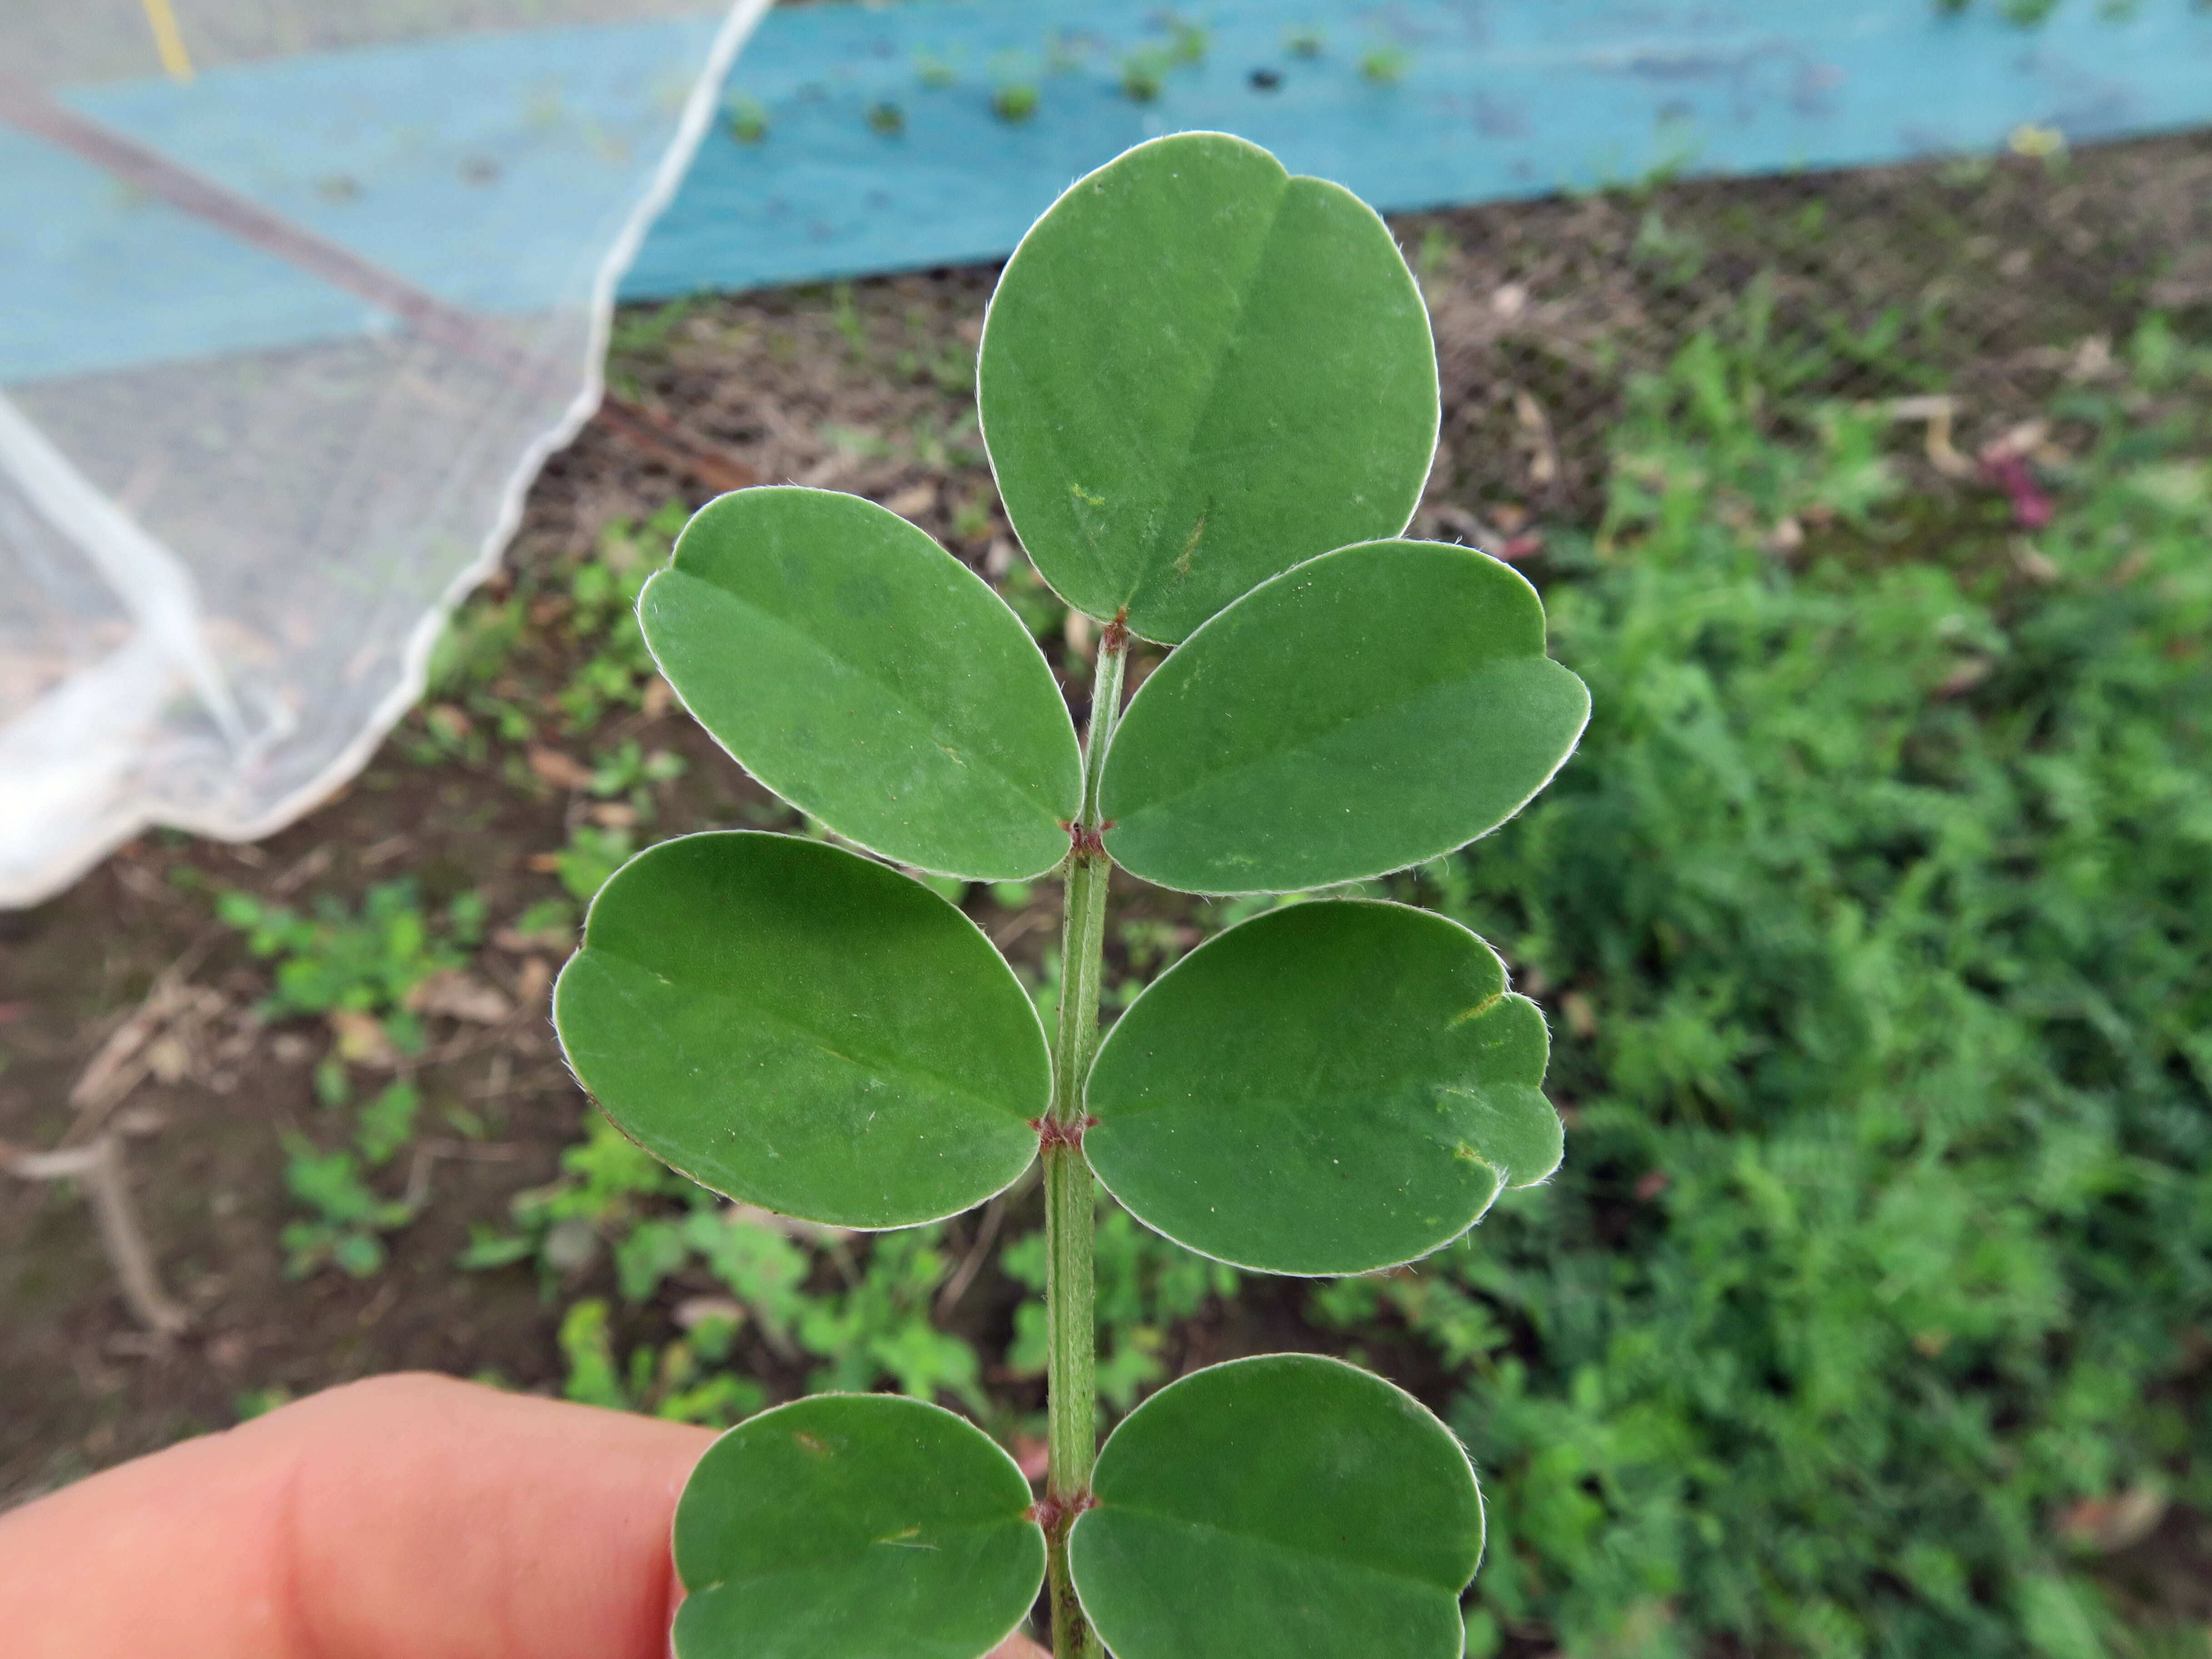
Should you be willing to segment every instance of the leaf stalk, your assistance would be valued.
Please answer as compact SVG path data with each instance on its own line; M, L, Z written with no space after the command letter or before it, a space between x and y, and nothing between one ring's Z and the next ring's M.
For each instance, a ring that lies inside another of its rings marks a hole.
M1054 1659L1096 1659L1102 1650L1081 1609L1068 1570L1067 1538L1074 1519L1090 1502L1089 1483L1097 1447L1096 1350L1093 1297L1094 1182L1079 1143L1085 1118L1082 1086L1097 1046L1107 898L1112 866L1101 841L1097 784L1119 713L1127 635L1119 617L1102 637L1085 748L1083 800L1065 864L1061 989L1054 1030L1053 1097L1047 1133L1041 1135L1046 1206L1048 1346L1048 1467L1046 1503L1048 1577Z

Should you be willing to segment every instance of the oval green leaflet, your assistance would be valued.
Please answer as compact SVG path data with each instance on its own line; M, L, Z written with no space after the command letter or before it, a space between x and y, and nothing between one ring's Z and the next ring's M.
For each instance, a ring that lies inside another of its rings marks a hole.
M1418 503L1435 450L1439 407L1434 348L1420 292L1382 219L1341 185L1289 173L1263 149L1222 133L1188 133L1144 143L1073 185L1024 237L994 291L978 357L978 413L1007 514L1039 572L1073 606L1104 619L1126 607L1127 625L1143 637L1174 642L1267 576L1331 548L1402 531Z
M855 854L812 840L752 832L709 832L664 842L625 863L593 900L580 949L563 969L554 993L556 1030L580 1080L616 1123L654 1155L703 1186L784 1214L826 1224L877 1230L937 1219L980 1203L1018 1179L1036 1152L1036 1119L1049 1101L1050 1062L1042 1026L1028 996L995 948L960 911L913 879Z
M1163 886L1210 894L1304 890L1371 878L1449 852L1497 827L1541 790L1572 751L1589 715L1589 694L1577 677L1545 654L1544 610L1533 587L1511 568L1469 548L1390 539L1339 549L1269 580L1207 623L1147 678L1125 713L1106 758L1100 789L1107 850L1130 872Z
M758 1414L716 1439L693 1471L678 1506L673 1529L674 1565L687 1593L672 1631L677 1659L878 1659L891 1653L919 1659L980 1659L1019 1625L1044 1577L1044 1536L1030 1515L1030 1485L1011 1457L973 1425L933 1405L895 1396L836 1395L811 1397Z
M1467 1454L1447 1427L1411 1396L1373 1375L1323 1356L1278 1355L1233 1361L1189 1374L1149 1398L1119 1425L1098 1455L1092 1485L1097 1505L1077 1519L1069 1542L1072 1572L1085 1610L1116 1659L1459 1659L1466 1641L1457 1600L1480 1561L1485 1529L1480 1492Z
M1064 828L1081 804L1077 738L1053 674L1025 628L987 583L913 525L861 497L798 487L764 487L727 494L703 507L679 536L672 565L646 583L638 607L644 635L665 677L699 722L760 781L847 839L905 865L971 879L1028 879L1050 870L1068 849Z
M1564 1149L1561 1121L1540 1091L1549 1053L1546 1023L1533 1002L1509 992L1504 963L1478 936L1450 920L1395 903L1334 899L1292 904L1257 916L1203 944L1144 990L1103 1042L1088 1079L1084 1152L1103 1183L1139 1221L1200 1254L1262 1272L1311 1275L1360 1273L1418 1258L1449 1242L1480 1218L1504 1187L1531 1185L1555 1170Z

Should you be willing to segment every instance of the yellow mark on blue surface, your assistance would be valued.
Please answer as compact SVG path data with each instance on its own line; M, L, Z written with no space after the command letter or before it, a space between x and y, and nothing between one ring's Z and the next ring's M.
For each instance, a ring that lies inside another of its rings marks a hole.
M143 9L160 60L169 78L179 85L189 85L195 80L195 72L170 0L143 0Z

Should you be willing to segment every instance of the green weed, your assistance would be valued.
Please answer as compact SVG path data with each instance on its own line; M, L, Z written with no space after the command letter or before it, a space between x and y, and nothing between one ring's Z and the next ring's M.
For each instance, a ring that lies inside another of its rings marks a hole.
M1559 545L1547 594L1559 656L1591 684L1596 713L1578 758L1520 819L1419 880L1426 899L1523 948L1522 981L1563 1017L1553 1076L1573 1109L1565 1171L1419 1270L1317 1291L1316 1316L1354 1329L1386 1310L1425 1337L1462 1379L1452 1419L1484 1468L1492 1530L1470 1651L1491 1651L1503 1626L1543 1620L1568 1652L1674 1656L1726 1641L1747 1650L1971 1656L2102 1651L2112 1616L2053 1528L2068 1506L2156 1480L2198 1504L2212 1498L2200 1330L2212 1304L2212 518L2204 358L2154 320L2130 345L2135 386L2068 394L2076 456L2053 470L2059 516L2027 544L1999 499L1907 500L1871 416L1792 403L1793 363L1764 344L1755 305L1635 389L1601 535ZM1815 526L1793 558L1766 550L1783 520Z
M532 907L516 925L525 933L571 926L579 906L587 905L610 877L637 851L639 828L653 823L659 812L658 789L684 775L687 763L670 750L645 751L635 739L624 739L616 749L596 756L587 786L588 793L607 804L573 823L566 846L550 855L551 868L574 903L548 900Z
M383 1198L363 1178L362 1159L350 1150L321 1152L301 1136L288 1133L283 1139L287 1156L285 1182L288 1194L311 1214L285 1224L280 1234L288 1278L302 1279L328 1265L357 1279L372 1277L384 1267L387 1255L382 1236L408 1225L416 1212L407 1202Z
M974 348L957 337L940 338L927 319L914 315L908 319L908 346L892 355L890 368L902 379L933 383L941 391L960 397L971 393L975 383L975 362ZM975 464L975 452L952 441L954 433L973 426L972 410L940 435L925 430L916 434L917 459L925 453L933 458L921 462L940 471Z
M411 1082L403 1079L392 1084L357 1112L355 1132L356 1145L369 1168L379 1168L388 1163L399 1151L412 1144L421 1103L419 1092Z
M645 1343L631 1350L627 1363L618 1363L615 1355L609 1304L602 1297L585 1297L572 1305L564 1316L556 1339L568 1368L563 1396L576 1402L612 1409L648 1412L665 1419L725 1427L766 1405L766 1391L755 1380L711 1369L726 1358L735 1326L728 1323L704 1323L688 1335L659 1346Z
M272 994L260 1006L267 1018L321 1013L336 1028L337 1042L313 1073L314 1091L325 1109L342 1113L351 1098L348 1062L384 1045L401 1054L420 1054L425 1039L421 1020L409 1005L413 993L434 974L461 969L483 933L486 913L479 896L464 893L437 916L426 908L413 882L404 879L372 886L356 913L326 895L307 915L233 890L218 897L218 916L246 934L252 954L274 962ZM288 1275L296 1279L330 1266L358 1279L375 1274L386 1260L384 1237L415 1219L414 1203L380 1195L368 1179L414 1143L421 1100L414 1084L404 1078L392 1082L354 1114L348 1147L325 1151L296 1131L283 1133L286 1192L307 1214L286 1224L280 1234Z
M1120 88L1122 95L1137 103L1151 103L1161 96L1167 74L1173 70L1194 68L1203 62L1208 49L1208 37L1204 28L1170 14L1161 20L1169 34L1162 44L1144 46L1128 55L1121 64Z
M466 1271L533 1262L549 1294L606 1261L623 1305L642 1306L674 1285L701 1293L723 1291L721 1329L697 1324L677 1343L639 1346L617 1366L605 1299L580 1301L565 1315L562 1341L570 1365L569 1397L672 1413L672 1401L690 1413L704 1399L753 1410L762 1400L756 1380L714 1369L732 1362L737 1337L750 1330L778 1362L807 1366L810 1389L865 1391L886 1382L918 1398L951 1395L977 1412L987 1409L978 1358L968 1344L932 1325L931 1300L952 1267L942 1250L942 1225L869 1236L864 1255L834 1231L790 1228L758 1212L734 1209L667 1170L604 1120L594 1118L585 1141L563 1153L562 1178L514 1200L513 1231L477 1231L459 1263Z
M794 1329L800 1348L825 1362L809 1376L811 1391L864 1391L887 1377L903 1393L924 1400L948 1394L981 1415L989 1408L981 1389L980 1360L967 1341L936 1329L931 1321L932 1298L953 1267L940 1248L945 1228L933 1224L874 1235L865 1262L841 1291L806 1297L798 1310Z
M579 564L569 577L570 631L590 652L555 699L571 732L588 731L613 707L637 707L656 672L636 618L637 597L647 578L665 562L667 550L687 517L683 502L672 501L641 525L620 520L602 531L595 557Z
M1182 66L1194 66L1203 62L1210 42L1205 29L1186 19L1170 15L1165 20L1170 36L1166 52L1170 62Z
M739 143L757 144L765 141L771 129L767 107L758 99L738 94L729 100L726 108L727 124L732 135Z
M1150 103L1160 96L1164 73L1169 65L1165 54L1156 50L1146 50L1132 54L1122 63L1120 84L1122 95L1135 102Z
M511 595L500 599L479 599L457 610L432 655L428 684L432 696L454 696L488 685L504 671L530 626L521 599Z
M1041 641L1058 635L1066 625L1067 608L1024 559L1013 566L998 585L998 590L1034 637Z
M290 1402L293 1396L289 1387L279 1384L270 1387L242 1390L234 1399L233 1408L237 1422L246 1422Z
M1382 46L1369 49L1360 56L1359 67L1362 76L1378 87L1392 85L1402 79L1409 63L1408 54L1402 48L1394 46Z
M602 529L591 556L551 579L527 577L504 592L480 594L454 613L431 659L427 702L420 722L400 736L410 758L425 764L453 760L480 769L493 761L493 741L516 746L533 741L548 716L570 733L588 730L612 709L638 708L655 672L634 615L637 594L685 521L684 506L672 501L645 520L617 520ZM644 350L672 330L696 307L678 301L636 315L626 313L620 325L633 336L617 349ZM509 754L507 769L517 787L528 787L521 757ZM549 704L536 688L549 679L559 681Z
M560 1159L562 1176L549 1186L519 1194L511 1205L516 1230L508 1233L478 1226L458 1264L464 1271L479 1271L534 1259L551 1286L565 1274L586 1267L599 1252L602 1238L623 1237L657 1206L653 1201L677 1194L684 1184L651 1156L593 1113L584 1140L564 1150Z
M684 757L665 750L646 751L638 741L631 738L595 757L590 793L601 799L623 799L641 821L650 821L657 811L653 792L655 787L681 779L687 769Z
M426 909L414 882L404 879L372 885L356 914L333 897L324 896L307 915L234 890L220 895L216 908L220 921L246 935L247 947L256 957L273 962L274 988L259 1010L271 1020L301 1014L360 1013L377 1017L393 1044L404 1052L416 1052L422 1045L421 1023L405 1006L409 994L433 974L461 967L482 937L485 917L483 901L472 892L452 900L441 918Z

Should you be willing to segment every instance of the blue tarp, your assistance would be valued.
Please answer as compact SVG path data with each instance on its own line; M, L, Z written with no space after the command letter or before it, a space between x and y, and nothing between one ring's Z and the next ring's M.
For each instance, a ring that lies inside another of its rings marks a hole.
M65 106L457 307L517 316L582 302L592 273L663 161L670 132L722 21L720 12L698 18L492 33L320 53L202 73L187 85L157 78L67 90ZM0 384L372 333L397 325L356 296L118 179L64 149L0 124Z
M1382 4L1260 0L1182 7L1180 21L1151 0L928 0L884 8L823 4L771 13L739 61L730 84L765 136L746 143L727 121L705 144L623 286L626 298L667 295L999 258L1069 181L1146 137L1198 127L1234 131L1273 149L1292 170L1334 179L1386 211L1462 204L1634 181L1659 170L1736 174L1861 166L1946 153L1991 151L2028 126L2081 143L2212 124L2212 11L2191 0L2142 0L2124 17L2090 0L2072 0L2033 29L2007 21L1990 3L1954 14L1929 0L1393 0ZM1035 91L1035 112L1018 123L994 113L994 96L1010 86ZM1139 102L1123 88L1130 65L1157 72L1158 97ZM1196 62L1175 62L1179 40L1204 46Z
M628 277L625 297L663 296L997 258L1068 181L1144 137L1194 127L1236 131L1394 210L1629 182L1656 170L1739 173L1853 166L1997 147L2025 126L2082 142L2212 123L2212 13L2192 0L2142 0L2129 12L2076 0L2032 30L2005 21L1989 3L1953 15L1928 0L1237 0L1164 12L1156 0L914 0L895 6L823 4L773 11L737 64L727 110ZM74 89L67 104L459 307L496 316L539 310L658 158L635 135L661 127L717 18L505 33L310 56L206 75L188 87L153 81ZM0 126L0 384L369 332L394 325L371 307L33 138ZM1034 109L1012 120L994 105L1032 95Z

